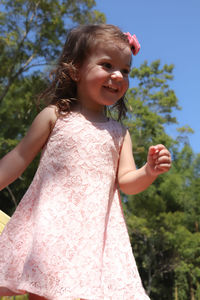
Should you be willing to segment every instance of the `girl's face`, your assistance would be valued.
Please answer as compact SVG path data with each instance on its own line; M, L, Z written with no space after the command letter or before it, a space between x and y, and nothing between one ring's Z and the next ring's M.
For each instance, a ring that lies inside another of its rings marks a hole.
M131 52L130 47L123 44L113 44L109 45L105 43L97 46L85 61L80 69L78 74L77 85L77 96L80 101L82 106L85 108L96 111L102 111L105 105L112 105L116 103L126 92L128 88L129 84L129 74L131 62Z

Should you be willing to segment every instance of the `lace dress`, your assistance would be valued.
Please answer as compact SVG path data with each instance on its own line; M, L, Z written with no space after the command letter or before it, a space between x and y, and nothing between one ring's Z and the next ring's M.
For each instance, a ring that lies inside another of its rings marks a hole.
M10 221L6 226L0 238L0 295L19 294L30 292L54 300L72 300L78 298L93 300L149 300L143 288L133 256L117 188L116 177L119 155L125 131L120 124L112 120L102 123L90 122L79 113L70 113L69 115L58 119L46 145L43 150L39 166L32 183L20 203Z

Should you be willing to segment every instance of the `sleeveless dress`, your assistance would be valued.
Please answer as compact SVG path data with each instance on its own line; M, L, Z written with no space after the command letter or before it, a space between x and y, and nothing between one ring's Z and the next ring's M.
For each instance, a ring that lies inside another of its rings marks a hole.
M48 299L59 300L73 300L77 298L82 298L90 300L150 300L143 288L133 255L119 197L116 178L120 151L125 133L125 129L117 122L112 120L102 123L91 122L79 113L74 112L64 117L59 117L43 151L38 169L30 186L0 237L0 295L22 294L28 292L40 295Z

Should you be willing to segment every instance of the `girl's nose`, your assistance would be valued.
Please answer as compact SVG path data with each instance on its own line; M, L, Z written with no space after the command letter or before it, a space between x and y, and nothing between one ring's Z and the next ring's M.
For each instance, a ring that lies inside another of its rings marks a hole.
M111 75L111 78L116 80L120 80L119 81L123 79L123 77L122 73L118 70L114 71L113 71Z

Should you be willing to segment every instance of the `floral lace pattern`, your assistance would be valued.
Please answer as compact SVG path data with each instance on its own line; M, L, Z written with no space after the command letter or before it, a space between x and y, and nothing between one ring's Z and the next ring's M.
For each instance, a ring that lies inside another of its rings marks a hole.
M133 256L117 187L116 176L120 151L125 131L120 124L112 120L102 123L90 122L78 113L70 113L69 115L58 119L46 145L43 150L39 166L32 183L21 201L13 216L0 237L0 295L7 295L11 289L13 294L31 292L53 300L72 300L78 298L93 300L150 300L143 288Z

